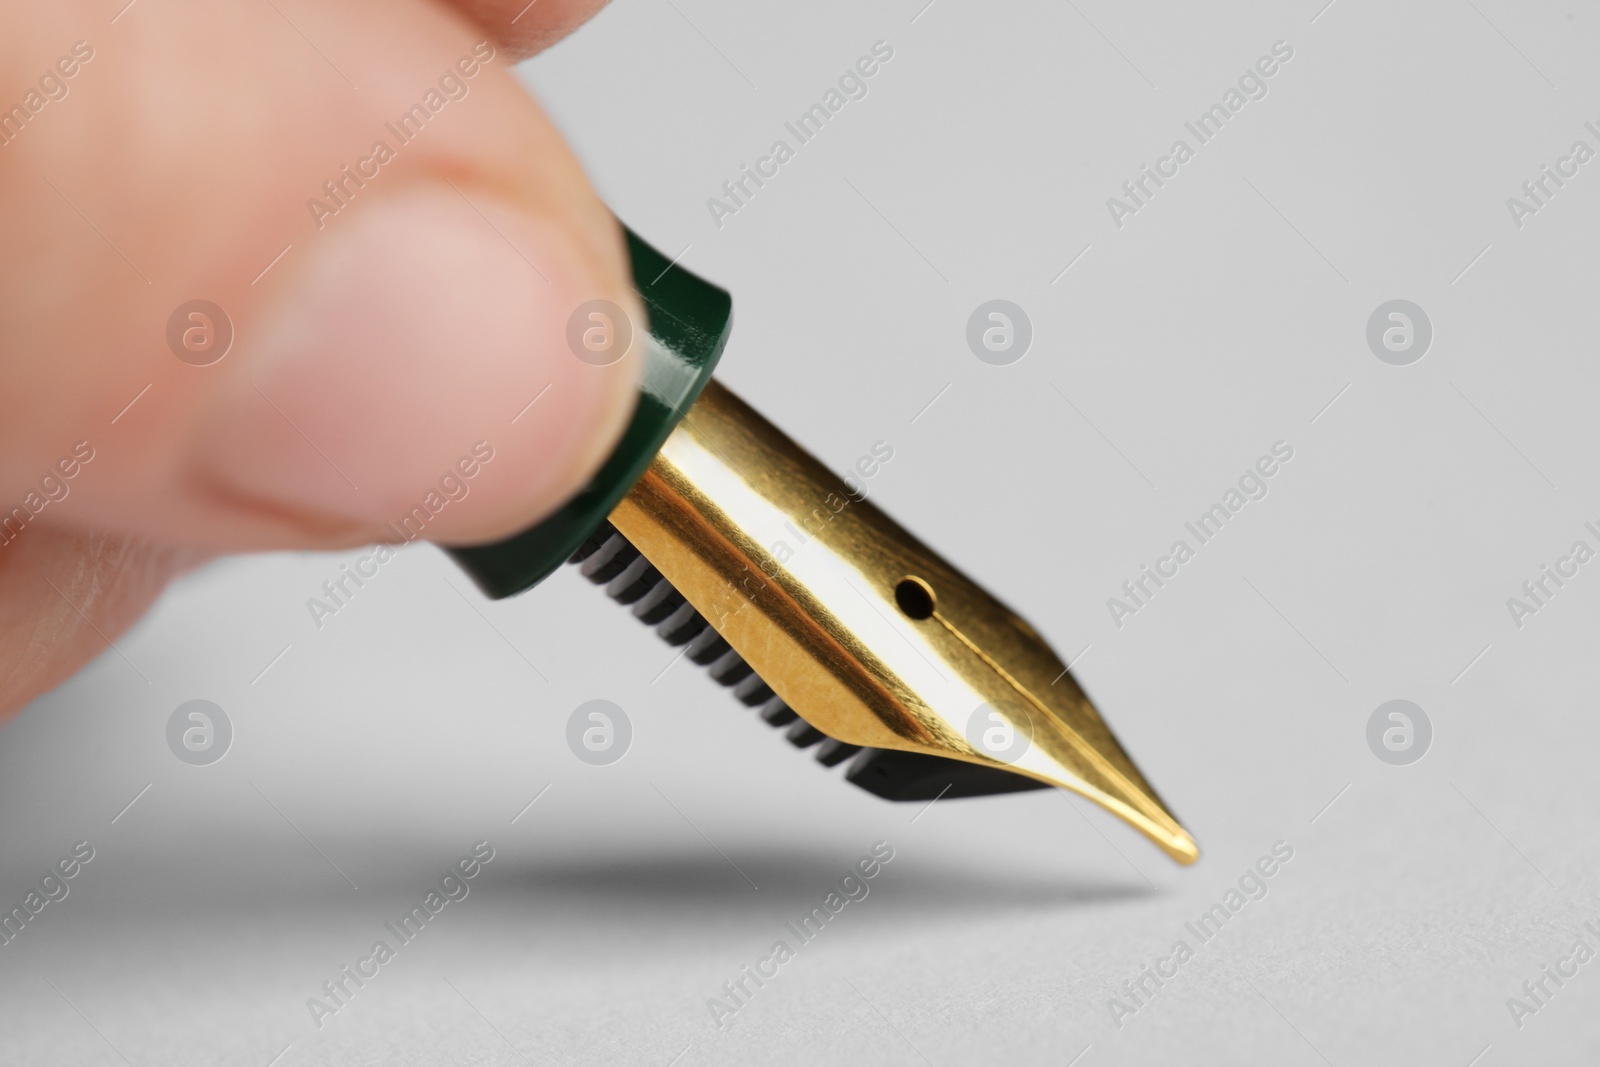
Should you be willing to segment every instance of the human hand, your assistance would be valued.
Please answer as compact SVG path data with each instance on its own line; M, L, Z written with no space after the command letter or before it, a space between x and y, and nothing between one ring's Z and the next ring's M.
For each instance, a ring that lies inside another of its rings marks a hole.
M635 396L634 360L597 368L567 349L567 319L581 303L606 298L640 321L618 229L550 122L512 76L513 61L557 41L590 16L605 0L270 0L228 5L189 0L99 0L87 6L12 3L0 71L0 221L8 253L0 264L0 333L6 406L0 421L0 716L13 712L75 672L139 617L174 575L218 553L283 548L331 549L397 538L390 526L434 493L423 537L456 544L492 540L535 522L586 482L620 435ZM460 462L493 455L464 482Z

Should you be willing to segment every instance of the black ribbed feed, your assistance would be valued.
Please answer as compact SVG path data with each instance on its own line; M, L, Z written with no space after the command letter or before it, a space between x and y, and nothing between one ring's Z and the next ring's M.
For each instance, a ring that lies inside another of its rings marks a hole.
M713 680L731 688L741 703L758 709L759 716L773 727L786 727L785 737L800 749L816 747L815 758L829 768L850 760L846 780L886 800L911 801L986 795L1046 788L1045 782L1001 770L929 755L851 745L831 738L804 720L777 695L639 551L607 522L594 532L569 559L583 575L653 628L672 646L687 646L686 657L707 669Z

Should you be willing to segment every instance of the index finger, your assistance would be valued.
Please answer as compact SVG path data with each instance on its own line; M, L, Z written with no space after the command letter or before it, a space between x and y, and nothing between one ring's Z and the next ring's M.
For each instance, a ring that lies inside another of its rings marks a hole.
M605 5L606 0L446 0L447 5L456 8L491 34L498 45L523 58L545 49L570 34Z

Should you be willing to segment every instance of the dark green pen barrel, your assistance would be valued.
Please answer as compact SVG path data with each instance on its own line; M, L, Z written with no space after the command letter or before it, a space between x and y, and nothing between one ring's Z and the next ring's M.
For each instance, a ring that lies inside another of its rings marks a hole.
M650 315L648 334L639 330L624 358L641 360L639 401L620 442L587 486L545 520L502 541L486 545L445 548L487 596L497 599L521 593L544 579L574 553L645 473L654 457L710 377L724 347L731 324L731 298L726 291L682 269L624 227L634 286Z

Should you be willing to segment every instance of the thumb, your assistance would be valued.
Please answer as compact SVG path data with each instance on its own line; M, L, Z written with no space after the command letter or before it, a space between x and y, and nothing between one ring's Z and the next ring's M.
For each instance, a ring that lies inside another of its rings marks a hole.
M536 521L583 484L619 437L634 397L637 353L606 365L568 344L569 324L593 306L612 311L597 321L623 335L644 328L616 227L553 127L512 76L512 57L451 9L421 0L223 5L172 0L86 16L80 11L28 9L24 39L3 64L22 79L44 69L69 91L29 115L0 149L0 217L38 255L1 265L7 359L33 401L0 431L0 488L19 491L82 439L95 456L48 520L215 548L325 547L412 535L458 543L496 538ZM80 57L69 79L54 64L58 54Z

